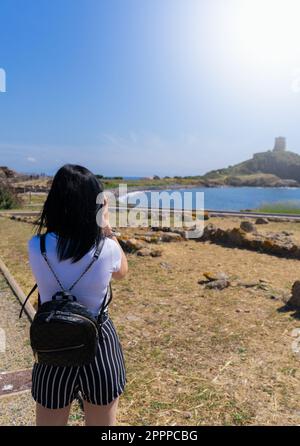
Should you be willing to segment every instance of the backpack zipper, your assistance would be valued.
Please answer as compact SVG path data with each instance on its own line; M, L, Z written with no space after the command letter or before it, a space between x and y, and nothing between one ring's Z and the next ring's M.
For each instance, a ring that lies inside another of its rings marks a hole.
M56 311L54 310L50 312L46 312L40 313L40 315L45 314L49 314L49 316L44 320L47 322L49 322L55 314L63 314L63 312L59 311L60 310ZM96 335L98 334L98 327L88 318L84 316L77 314L76 313L76 317L78 317L86 320L91 323L95 331Z
M37 352L44 353L56 352L61 351L71 350L78 349L84 347L85 344L80 344L82 345L73 346L66 348L51 349L43 350L38 349Z
M48 323L51 319L55 313L55 311L52 311L49 315L45 320L45 322L47 322Z

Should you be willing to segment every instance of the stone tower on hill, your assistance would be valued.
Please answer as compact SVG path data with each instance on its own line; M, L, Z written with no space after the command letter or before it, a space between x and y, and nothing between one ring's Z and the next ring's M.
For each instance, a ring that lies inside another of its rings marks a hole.
M284 152L286 149L286 138L284 137L276 137L275 140L275 142L273 150L275 152Z

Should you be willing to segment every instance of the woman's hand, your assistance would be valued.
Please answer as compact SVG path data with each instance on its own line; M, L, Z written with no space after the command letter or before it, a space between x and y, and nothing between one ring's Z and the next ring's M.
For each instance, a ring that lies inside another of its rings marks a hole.
M104 200L102 209L101 210L101 225L102 235L110 237L118 244L121 251L122 258L121 259L121 265L120 270L112 273L112 277L116 279L122 279L127 273L128 269L128 265L126 256L123 250L118 241L117 237L113 234L111 224L110 226L109 217L108 204L108 200L106 196L104 196Z
M110 236L112 232L112 228L109 221L109 220L108 200L106 196L104 196L104 201L103 206L101 210L102 214L102 221L101 226L102 232L104 236Z
M106 196L104 196L104 200L102 210L102 219L103 227L109 225L109 215L108 204L108 200Z

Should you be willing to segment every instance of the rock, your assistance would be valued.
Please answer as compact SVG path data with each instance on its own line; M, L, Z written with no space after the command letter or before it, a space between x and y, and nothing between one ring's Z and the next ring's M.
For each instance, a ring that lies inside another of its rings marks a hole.
M147 248L141 248L143 249L140 249L137 251L137 255L140 256L150 256L151 254L151 249Z
M299 280L295 282L292 287L292 294L291 298L287 301L287 305L290 306L300 308L300 282Z
M144 241L148 243L151 243L151 237L149 236L140 236L139 239Z
M202 241L211 240L213 239L216 232L218 228L213 224L209 223L209 224L205 226L202 236L200 239Z
M287 231L283 231L279 232L269 232L265 235L268 239L276 241L287 242L287 241L291 242L292 241L290 237L291 234L292 236L292 233Z
M224 280L228 280L229 278L224 272L220 272L215 274L210 272L204 272L203 275L208 281Z
M160 249L152 249L151 252L151 256L154 257L158 257L162 256L162 250Z
M181 235L177 233L170 232L166 232L161 235L161 240L162 242L166 242L181 241L182 239Z
M230 284L228 276L223 272L216 273L216 274L209 272L202 273L206 279L207 280L199 280L198 283L205 286L206 289L218 289L220 290L225 288L229 286Z
M172 269L172 265L166 262L161 262L160 265L163 269L171 270Z
M276 232L269 232L266 234L262 234L255 231L253 232L246 232L243 228L250 229L250 226L254 226L250 221L243 221L240 228L236 228L224 230L209 223L204 229L203 235L197 241L210 241L218 244L257 251L260 252L265 252L269 254L287 258L293 258L300 259L300 244L295 243L291 237L292 233L288 231Z
M137 253L138 256L147 256L158 257L162 255L162 250L156 249L152 249L145 247L143 248L138 250Z
M228 287L230 284L230 282L228 280L224 279L217 279L219 280L212 281L207 283L205 286L206 289L214 289L221 290Z
M121 246L124 250L126 252L134 252L144 248L144 244L133 238L129 239L126 239L122 238L124 239L119 239L119 242Z
M255 226L251 221L245 220L246 221L242 221L240 225L240 229L241 229L246 232L250 233L252 232L256 232L256 230Z
M141 236L140 235L139 239L147 242L148 243L159 243L160 239L159 236L153 234L149 235L150 233L145 234L147 235Z
M180 235L183 239L187 239L186 232L186 230L184 229L173 229L172 232Z
M255 222L256 225L261 224L269 224L269 222L267 218L262 217L258 217Z
M244 231L239 228L233 228L233 229L228 231L226 235L230 244L233 244L237 246L241 246L243 244L245 237Z

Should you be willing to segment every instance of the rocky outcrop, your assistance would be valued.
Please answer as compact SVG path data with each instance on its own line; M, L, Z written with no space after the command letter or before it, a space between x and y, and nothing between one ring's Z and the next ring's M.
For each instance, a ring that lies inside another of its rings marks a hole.
M240 228L226 229L217 228L215 225L209 224L205 227L203 235L198 241L210 241L218 244L252 250L282 257L289 258L295 258L300 259L300 245L293 241L291 237L292 234L285 231L276 233L272 232L265 234L260 234L256 232L250 233L243 230Z
M300 179L300 158L299 154L289 151L270 151L255 153L252 158L233 166L212 171L202 177L203 180L210 181L222 182L227 185L234 186L250 186L273 187L299 187Z
M10 169L6 166L0 166L0 178L3 179L14 178L18 176L18 173L11 169Z

